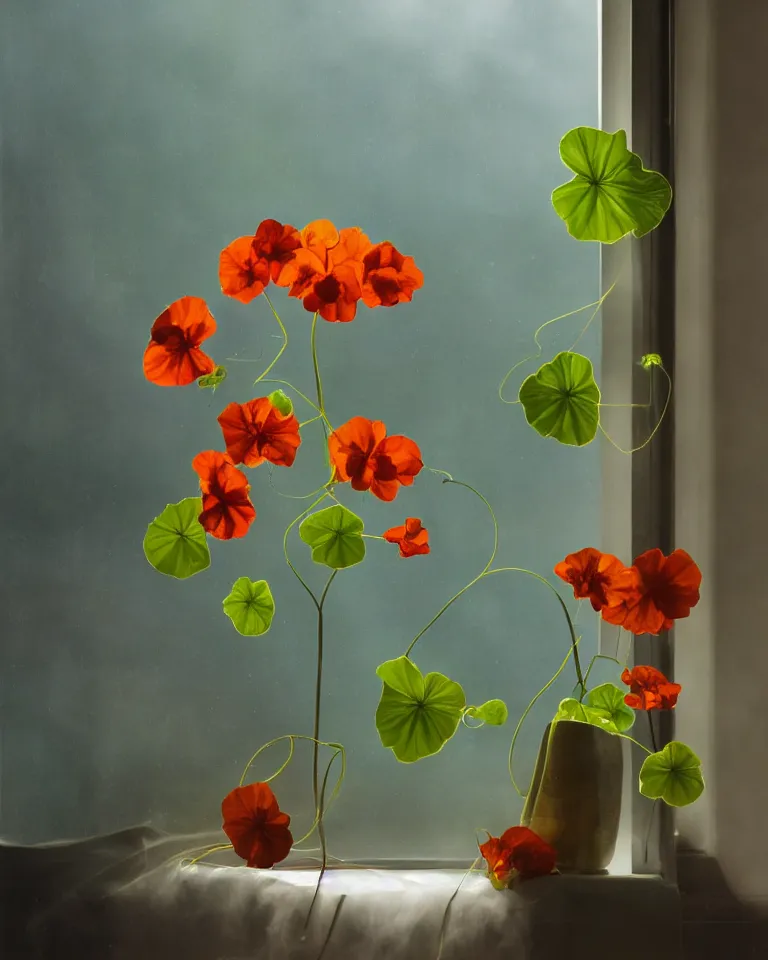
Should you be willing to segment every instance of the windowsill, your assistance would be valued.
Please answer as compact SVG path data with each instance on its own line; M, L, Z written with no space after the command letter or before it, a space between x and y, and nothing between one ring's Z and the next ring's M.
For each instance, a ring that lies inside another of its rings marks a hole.
M4 957L78 956L80 960L165 960L169 956L183 956L188 960L237 960L286 957L318 958L328 938L323 960L370 957L436 959L445 907L465 873L459 870L329 869L303 942L304 924L318 878L315 871L291 869L264 871L202 865L179 869L179 856L200 838L162 836L149 828L141 827L88 841L28 847L0 845L0 898L3 902L1 952ZM647 960L648 941L639 932L652 923L655 960L679 958L679 900L676 888L655 876L595 876L561 876L529 881L516 891L498 892L481 876L467 876L454 900L445 933L443 960L514 958L518 960L550 960L559 951L570 960L592 959L608 942L621 948L622 960Z

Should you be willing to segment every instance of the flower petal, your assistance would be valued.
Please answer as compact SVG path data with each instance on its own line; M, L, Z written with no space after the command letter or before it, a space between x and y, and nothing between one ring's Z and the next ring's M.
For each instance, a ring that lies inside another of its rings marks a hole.
M145 377L153 383L163 386L182 386L192 383L200 377L211 373L215 367L214 361L199 349L200 344L216 332L216 322L202 298L186 296L179 299L170 305L155 320L150 334L151 338L144 355L143 366Z
M222 293L246 304L262 293L270 278L269 265L265 261L257 259L253 254L253 237L239 237L221 251L219 261L219 277Z

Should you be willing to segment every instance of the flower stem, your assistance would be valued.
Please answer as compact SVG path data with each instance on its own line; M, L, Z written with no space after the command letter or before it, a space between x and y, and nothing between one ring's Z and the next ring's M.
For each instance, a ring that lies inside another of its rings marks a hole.
M646 711L648 719L651 741L653 748L654 753L658 752L658 748L655 733L651 711Z
M313 316L311 331L311 349L318 407L322 414L324 411L324 403L322 385L320 374L316 345L316 331L318 315L317 311Z

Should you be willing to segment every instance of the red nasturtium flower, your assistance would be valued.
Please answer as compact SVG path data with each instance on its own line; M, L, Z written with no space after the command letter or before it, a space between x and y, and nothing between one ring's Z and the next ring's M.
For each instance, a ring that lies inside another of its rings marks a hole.
M216 322L202 298L186 296L175 301L156 318L151 330L151 339L144 353L143 366L145 376L149 381L162 386L182 386L194 382L202 376L212 373L215 367L214 361L199 349L201 343L216 332Z
M638 594L615 605L603 608L602 616L607 622L621 626L634 634L657 634L672 627L675 620L689 616L691 608L699 602L699 591L702 575L697 565L686 551L677 549L667 557L657 547L644 553L635 560L634 567L639 576Z
M294 227L288 224L284 225L274 219L266 219L260 223L252 242L252 254L257 260L267 264L269 268L270 279L276 284L282 286L288 285L280 278L287 263L292 261L296 252L301 245L301 237L299 231Z
M399 435L387 437L385 423L355 416L331 434L328 441L330 457L334 468L334 477L337 482L351 481L352 488L359 491L369 490L378 498L385 501L394 500L401 486L411 485L415 476L421 471L423 465L419 448L414 441Z
M412 299L413 292L423 285L423 274L416 265L412 257L404 256L389 242L383 242L371 248L363 258L362 298L367 307L392 306Z
M301 233L302 246L282 274L285 285L290 285L289 296L301 298L305 309L310 312L316 312L329 322L348 322L354 319L358 302L362 295L363 258L371 246L369 238L357 227L346 228L339 231L329 220L317 220L307 225Z
M505 831L500 838L489 836L487 842L479 846L480 852L486 861L489 879L496 889L503 889L509 887L515 879L526 880L551 874L555 870L556 860L556 852L551 846L528 827L516 826Z
M676 705L678 696L682 689L681 685L668 680L663 673L653 666L635 666L632 670L624 669L621 678L622 682L630 687L630 693L624 696L624 701L627 706L640 710L673 709Z
M280 412L267 397L259 397L244 404L230 403L218 417L226 445L227 453L235 464L243 463L249 467L257 467L266 460L276 465L290 467L293 463L301 441L298 419L292 414L286 415Z
M244 303L248 303L261 294L270 281L283 286L287 285L282 279L284 268L294 258L295 252L302 244L298 230L290 225L284 225L275 220L267 219L260 223L254 236L237 238L221 251L219 262L219 277L223 293Z
M235 466L230 456L220 452L211 450L199 453L192 461L193 470L199 475L203 507L199 520L206 531L219 540L244 537L257 514L248 496L249 484L246 475Z
M404 525L388 529L382 536L387 542L399 544L400 557L406 558L430 553L430 548L428 540L428 531L422 525L420 519L408 517Z
M281 811L273 792L267 783L260 782L234 788L222 801L223 830L229 838L237 855L246 861L248 867L269 868L287 857L293 844L293 838L289 828L290 816Z
M638 573L632 568L628 568L615 556L603 553L591 546L569 555L554 567L554 573L563 580L573 586L576 599L589 599L595 611L633 599L638 597Z

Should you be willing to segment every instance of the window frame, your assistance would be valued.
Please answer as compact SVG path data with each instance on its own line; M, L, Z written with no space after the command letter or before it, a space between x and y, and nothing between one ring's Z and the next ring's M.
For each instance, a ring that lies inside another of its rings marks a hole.
M601 0L600 19L601 36L600 121L603 130L627 129L630 148L641 156L645 165L664 174L674 187L674 0ZM659 352L674 383L675 317L675 225L674 204L658 228L639 240L631 238L601 249L601 294L618 278L617 287L603 305L602 386L615 402L642 404L648 402L648 378L637 362L644 353ZM621 457L606 443L602 456L604 550L630 559L655 546L667 553L674 549L674 405L672 401L653 442L629 457ZM666 880L675 881L673 810L640 797L636 787L643 756L636 750L627 749L622 828L631 832L631 873L660 874ZM633 639L630 655L635 662L655 664L669 676L673 670L672 642L668 634L656 637L645 635ZM637 447L647 438L647 412L628 407L611 420L623 446ZM666 742L674 737L672 713L658 713L660 737ZM601 653L615 649L614 631L603 629L600 640ZM665 396L652 397L652 423L660 416ZM643 726L633 735L650 747L649 735Z

